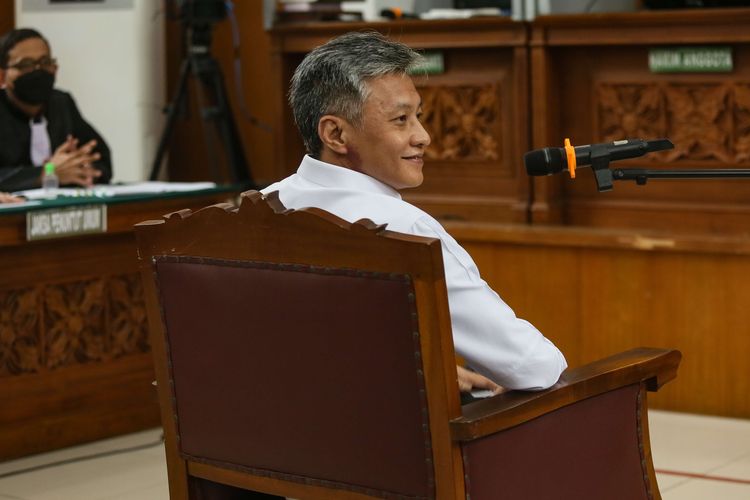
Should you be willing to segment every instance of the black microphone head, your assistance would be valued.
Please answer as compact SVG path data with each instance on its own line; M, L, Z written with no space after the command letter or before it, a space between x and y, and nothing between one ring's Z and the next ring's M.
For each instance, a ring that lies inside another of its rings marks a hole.
M663 138L664 139L648 140L646 141L647 145L647 152L652 152L673 149L674 147L673 143L669 139Z
M550 147L531 151L524 154L524 164L528 175L533 176L542 176L554 174L560 172L567 167L567 157L563 148L557 148Z

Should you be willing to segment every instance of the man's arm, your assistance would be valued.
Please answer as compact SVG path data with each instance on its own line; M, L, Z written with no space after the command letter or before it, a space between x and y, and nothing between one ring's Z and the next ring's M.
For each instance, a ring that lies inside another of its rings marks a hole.
M91 187L101 175L101 172L92 166L99 158L100 154L93 151L96 146L96 141L92 140L80 147L77 140L69 136L65 142L58 147L47 161L53 164L61 185L76 185L86 187Z
M2 106L4 101L0 101L0 190L9 192L36 188L40 186L42 167L32 165L28 153L28 137L29 133L28 124L20 122L11 115L6 106Z
M0 166L0 191L5 191L10 192L31 189L40 187L41 183L42 167L37 167L30 165L20 165L18 166Z
M88 187L100 176L99 171L90 166L99 158L99 153L91 153L95 146L94 142L80 146L70 137L66 142L59 146L48 160L55 165L55 170L61 185L75 185ZM0 191L18 191L36 188L40 187L43 166L23 165L14 167L0 167Z
M8 193L0 192L0 203L16 203L24 201L24 198L16 196L13 195Z
M476 390L486 390L490 392L494 395L502 392L503 388L482 375L469 370L457 364L457 380L460 392L468 392Z
M544 389L554 384L567 365L563 354L531 324L517 317L513 311L481 278L474 262L465 250L432 218L423 217L413 227L414 234L440 238L442 247L455 351L465 359L469 367L507 389L518 389L533 390Z

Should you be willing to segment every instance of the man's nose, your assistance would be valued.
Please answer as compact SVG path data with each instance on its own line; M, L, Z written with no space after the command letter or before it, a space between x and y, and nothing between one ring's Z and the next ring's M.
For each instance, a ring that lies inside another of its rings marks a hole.
M418 121L416 124L416 128L412 137L412 143L422 147L426 147L430 144L431 140L430 135L424 127L422 123Z

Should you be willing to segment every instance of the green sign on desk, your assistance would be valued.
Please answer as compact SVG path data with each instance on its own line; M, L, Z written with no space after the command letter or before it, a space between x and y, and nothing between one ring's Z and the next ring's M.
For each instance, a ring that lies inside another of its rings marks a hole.
M725 46L718 46L714 47L698 47L654 48L649 50L649 68L652 73L686 73L709 72L731 72L733 68L733 63L731 47Z
M104 233L107 229L107 207L103 204L83 205L54 208L42 210L31 210L26 213L26 229L27 241L48 239L95 233Z

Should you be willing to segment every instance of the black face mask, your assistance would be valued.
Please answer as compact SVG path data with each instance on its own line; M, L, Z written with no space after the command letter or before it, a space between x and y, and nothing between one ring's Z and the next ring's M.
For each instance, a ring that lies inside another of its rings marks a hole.
M19 100L27 104L34 105L42 104L48 100L54 86L55 76L54 74L42 69L36 69L17 78L13 84L13 95Z

